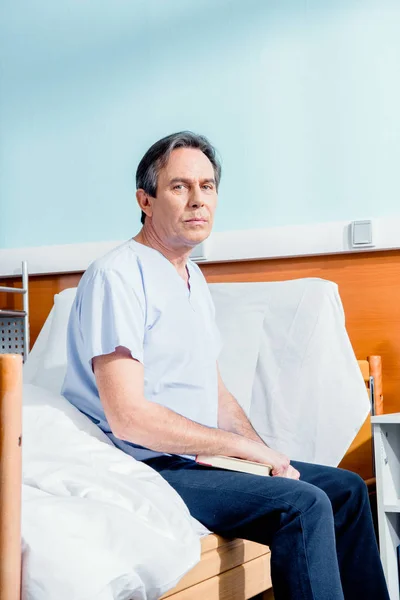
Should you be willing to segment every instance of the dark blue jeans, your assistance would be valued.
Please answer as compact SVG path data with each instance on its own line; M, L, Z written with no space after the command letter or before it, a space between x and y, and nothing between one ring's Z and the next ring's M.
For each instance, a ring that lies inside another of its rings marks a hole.
M300 471L301 477L299 481L278 477L264 477L201 466L190 460L175 456L163 456L144 461L161 474L182 497L192 515L212 531L226 537L238 537L270 545L272 581L276 600L390 600L378 552L366 486L362 479L354 473L340 469L292 461L293 466Z

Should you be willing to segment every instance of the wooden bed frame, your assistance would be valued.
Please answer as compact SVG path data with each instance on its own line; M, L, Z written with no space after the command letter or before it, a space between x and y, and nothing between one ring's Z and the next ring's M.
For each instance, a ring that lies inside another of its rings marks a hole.
M21 442L22 420L22 358L18 355L0 355L0 596L1 600L20 600L21 564L21 490L22 464ZM201 560L179 583L175 588L164 595L163 599L176 600L246 600L261 593L264 600L273 598L270 570L270 552L268 547L256 543L238 539L228 540L212 534L202 539L202 551ZM382 373L382 362L380 356L372 356L366 360L358 361L366 386L370 384L370 377L374 377L375 397L375 414L383 414Z

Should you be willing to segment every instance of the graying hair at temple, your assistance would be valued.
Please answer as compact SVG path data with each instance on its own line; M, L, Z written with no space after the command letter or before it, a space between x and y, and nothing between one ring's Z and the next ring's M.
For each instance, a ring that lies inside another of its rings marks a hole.
M201 150L207 157L213 166L217 191L218 190L221 174L221 165L215 149L205 136L199 135L189 131L182 131L165 137L154 143L144 155L139 164L136 173L136 189L143 189L150 197L156 197L157 191L158 176L160 169L164 167L168 160L173 150L180 148L192 148ZM146 215L142 212L141 219L142 225L145 221Z

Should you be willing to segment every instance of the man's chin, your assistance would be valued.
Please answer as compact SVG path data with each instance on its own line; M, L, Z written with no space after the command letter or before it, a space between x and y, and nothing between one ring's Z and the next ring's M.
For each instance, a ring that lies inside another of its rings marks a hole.
M206 240L209 236L211 232L212 231L206 230L208 231L202 231L194 232L190 235L185 236L191 246L196 246Z
M187 241L188 245L195 246L199 244L208 238L211 232L211 228L207 222L207 226L189 228L185 228L182 232L182 237Z

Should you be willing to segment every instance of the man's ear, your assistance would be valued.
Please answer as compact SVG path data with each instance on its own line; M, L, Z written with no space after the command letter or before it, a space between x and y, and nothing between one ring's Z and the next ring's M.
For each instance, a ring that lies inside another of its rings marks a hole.
M153 199L142 189L138 189L136 192L136 198L139 206L141 210L145 213L147 217L151 217L152 215L152 201Z

